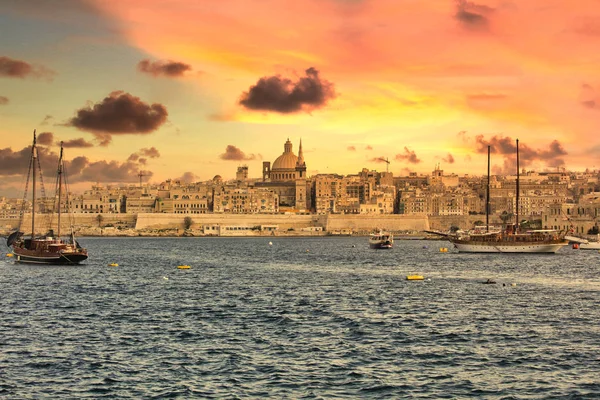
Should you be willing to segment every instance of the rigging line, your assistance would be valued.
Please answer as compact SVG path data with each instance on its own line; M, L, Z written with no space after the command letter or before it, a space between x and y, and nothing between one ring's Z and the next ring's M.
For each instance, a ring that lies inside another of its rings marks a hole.
M65 191L65 202L67 209L68 216L71 235L73 235L73 228L75 224L75 216L72 208L70 203L69 192L68 176L67 171L66 164L63 160L62 173Z
M20 231L23 221L26 207L27 199L27 195L33 166L34 168L33 160L35 148L36 147L32 146L31 154L29 162L28 173L26 179L25 188L22 201L21 208L19 216L19 221L17 231Z

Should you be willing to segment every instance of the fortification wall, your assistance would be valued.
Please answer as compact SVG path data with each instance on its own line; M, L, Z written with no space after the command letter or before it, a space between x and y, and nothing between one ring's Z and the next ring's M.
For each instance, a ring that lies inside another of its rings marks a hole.
M381 229L391 231L421 231L429 229L428 216L387 215L345 215L333 214L328 216L327 223L325 229L330 232L340 230L351 230L354 232L369 232L377 229Z
M285 230L291 228L302 228L314 226L324 226L323 216L309 215L262 214L173 214L139 213L135 229L179 228L184 229L184 219L189 216L193 221L191 229L200 228L205 225L257 226L260 225L277 225L280 230Z
M75 228L82 228L103 226L128 227L133 228L136 224L137 214L120 214L116 213L102 214L82 213L80 214L73 214L74 224ZM12 218L10 219L0 219L0 227L5 230L15 230L19 222L18 218ZM39 227L40 233L48 223L48 214L36 214L36 227ZM61 215L61 229L65 231L69 229L71 216L67 215ZM22 230L29 232L31 225L31 214L24 215L22 226ZM51 223L56 227L57 219L56 214ZM97 220L99 215L101 216L101 221Z

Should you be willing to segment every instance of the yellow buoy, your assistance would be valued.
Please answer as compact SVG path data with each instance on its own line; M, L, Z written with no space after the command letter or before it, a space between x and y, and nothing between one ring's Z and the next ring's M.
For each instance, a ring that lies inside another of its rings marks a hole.
M180 265L176 268L181 269L190 269L192 268L188 265Z
M9 257L13 257L13 253L7 253L6 256Z
M405 278L408 280L424 280L424 277L421 275L409 275Z
M448 252L448 248L442 247L441 249L440 247L440 252Z
M118 265L118 263L109 263L108 266L113 267L117 267Z

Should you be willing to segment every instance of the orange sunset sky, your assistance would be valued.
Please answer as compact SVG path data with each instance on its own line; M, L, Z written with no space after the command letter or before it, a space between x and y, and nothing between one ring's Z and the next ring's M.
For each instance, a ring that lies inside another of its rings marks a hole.
M487 145L492 145L492 171L514 173L514 139L520 139L521 166L538 171L561 169L580 170L597 168L600 151L600 5L597 0L560 1L552 0L509 1L397 0L0 0L0 195L19 196L23 187L33 129L39 133L40 155L48 176L56 162L59 142L64 140L71 188L80 191L94 184L137 183L139 171L145 171L145 181L157 183L167 179L208 180L218 173L226 179L235 177L236 166L248 164L251 177L260 177L262 161L275 161L289 137L296 153L301 138L309 175L324 173L352 174L364 168L385 171L384 157L390 160L389 170L396 175L431 172L437 164L448 173L484 175Z

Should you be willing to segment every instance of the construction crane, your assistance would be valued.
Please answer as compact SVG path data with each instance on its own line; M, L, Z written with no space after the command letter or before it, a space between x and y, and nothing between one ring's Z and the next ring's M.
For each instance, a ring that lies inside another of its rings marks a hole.
M386 163L386 173L389 172L389 165L390 163L389 158L386 157L385 160L382 156L380 159L381 161Z
M138 174L136 175L139 177L140 183L140 188L142 188L142 177L147 176L149 175L147 174L145 174L144 171L140 170Z

